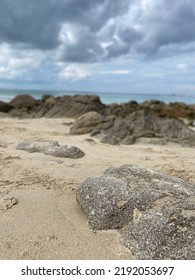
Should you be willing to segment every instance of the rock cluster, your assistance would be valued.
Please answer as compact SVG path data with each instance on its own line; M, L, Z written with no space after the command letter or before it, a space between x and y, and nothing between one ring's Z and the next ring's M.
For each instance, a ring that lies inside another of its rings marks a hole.
M10 103L0 102L0 113L4 115L7 114L10 116L25 118L34 117L46 117L50 118L55 117L73 117L77 118L70 131L71 134L83 134L88 133L100 139L100 142L114 145L117 144L134 144L138 138L144 137L157 138L155 142L160 144L164 144L169 141L179 143L183 145L195 146L195 132L188 127L194 125L195 113L195 105L187 105L183 103L174 103L166 104L162 102L154 100L144 102L139 104L135 101L131 101L123 104L114 104L108 105L102 104L98 96L88 95L82 95L55 97L47 95L43 96L41 100L37 100L29 95L17 95ZM188 119L188 126L177 118L184 118Z
M95 230L122 229L123 241L125 246L130 249L136 259L195 259L195 185L183 181L165 174L134 165L125 165L117 168L111 168L105 171L102 177L94 178L88 178L81 184L77 192L77 200L81 207L88 216L90 226Z
M183 145L194 146L195 144L195 132L186 125L181 121L177 119L172 119L160 118L145 110L140 110L130 114L130 115L125 118L118 117L112 116L103 116L96 112L91 112L84 114L77 119L73 125L71 129L70 133L74 134L78 134L91 133L91 136L94 136L100 139L100 142L110 144L127 144L127 145L135 143L136 139L143 137L158 138L160 143L165 143L169 141L179 143Z
M68 145L64 145L62 146L56 141L25 141L20 143L16 146L17 151L18 150L23 150L31 153L35 153L35 152L39 153L43 153L46 155L50 155L56 157L71 158L75 159L80 158L84 156L84 152L77 147Z
M44 95L41 100L37 100L30 96L31 95L25 94L27 95L19 95L12 100L12 101L8 103L4 102L0 102L0 112L8 112L10 116L27 117L74 117L79 116L87 112L94 111L102 114L107 116L111 115L123 118L128 116L132 113L141 110L146 110L152 112L155 116L167 118L185 118L191 120L195 120L195 105L189 105L182 103L177 102L173 103L167 104L163 102L155 100L146 101L138 104L136 101L130 101L125 103L119 104L115 103L108 105L103 104L100 100L98 96L92 95L82 95L55 97L48 95Z
M55 117L75 117L87 112L92 111L99 111L105 107L101 102L98 96L88 95L82 95L55 97L47 95L43 96L41 100L37 100L30 96L31 95L19 95L13 99L10 103L0 103L0 112L5 112L5 106L7 104L6 111L10 116L17 117L26 118L30 118L37 117L35 118L44 117L50 118Z

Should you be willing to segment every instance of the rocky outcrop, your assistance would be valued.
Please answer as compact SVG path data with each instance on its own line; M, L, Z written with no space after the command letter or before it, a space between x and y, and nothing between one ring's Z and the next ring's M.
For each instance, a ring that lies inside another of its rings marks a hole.
M16 147L17 150L23 150L31 153L35 153L35 152L39 153L43 153L46 155L50 155L55 157L72 158L76 159L84 156L84 152L77 147L68 145L64 145L62 146L56 141L26 141L19 143Z
M23 117L46 117L50 118L55 117L77 117L83 114L88 112L93 111L105 116L109 116L112 115L116 117L126 118L127 117L134 112L141 110L146 110L152 113L157 117L170 118L183 118L191 120L195 120L195 105L191 105L177 102L168 104L157 100L152 100L139 103L135 101L131 101L124 103L119 104L115 103L106 105L102 103L99 97L94 95L88 95L62 96L56 97L48 95L44 95L41 100L36 100L27 94L25 95L19 95L10 102L5 104L13 107L13 110L8 110L10 115L14 116ZM0 108L1 111L1 105Z
M23 118L26 117L28 118L31 114L32 111L36 110L37 106L38 106L39 102L31 96L26 94L24 95L19 95L14 98L9 104L12 108L13 109L9 110L9 115L11 115L13 117L19 117Z
M98 96L88 95L77 95L73 96L66 96L54 98L49 96L48 97L44 96L42 100L40 105L34 113L35 117L49 117L47 118L56 117L76 117L81 115L87 112L94 111L99 111L106 106L101 103L101 102Z
M133 165L126 165L116 168L111 168L105 171L102 177L94 178L88 178L81 184L77 192L77 201L87 215L91 228L95 230L122 229L123 241L124 245L131 251L136 259L195 259L195 185L165 174L141 167Z
M141 110L146 110L154 114L155 116L165 118L178 118L195 119L195 105L186 104L181 102L176 102L168 104L158 100L149 100L138 104L136 101L131 101L126 103L118 104L113 104L107 105L105 110L107 114L111 114L116 116L119 117L125 117L136 111Z
M195 146L195 132L193 131L186 125L181 121L177 119L168 119L160 118L156 117L147 111L142 110L132 113L126 120L129 128L132 132L132 134L135 138L144 137L153 137L163 139L166 141L175 142L184 145Z
M135 143L137 139L143 137L158 138L160 143L165 143L169 141L191 146L195 146L195 132L181 121L177 119L169 118L176 115L189 118L188 124L193 124L195 111L194 105L186 105L182 103L173 103L169 105L159 101L146 101L140 104L134 101L131 101L127 103L106 105L102 104L98 96L86 95L82 95L55 97L47 95L43 96L41 100L36 100L28 95L19 95L8 104L4 102L0 103L0 111L5 112L12 116L21 117L77 117L70 131L71 134L80 134L91 133L91 136L97 137L102 143L113 144L125 144L127 145Z
M76 121L71 130L77 133L77 128L79 127L79 132L82 133L91 132L91 136L93 136L101 140L99 142L110 144L127 144L127 145L135 143L136 139L144 137L153 138L158 138L160 143L173 142L183 144L181 145L195 146L195 132L186 125L181 121L177 119L171 119L159 118L155 116L149 112L145 110L141 110L135 112L131 114L125 118L117 117L113 116L105 117L99 115L99 121L101 118L101 122L94 125L89 128L83 120L84 116L81 117Z

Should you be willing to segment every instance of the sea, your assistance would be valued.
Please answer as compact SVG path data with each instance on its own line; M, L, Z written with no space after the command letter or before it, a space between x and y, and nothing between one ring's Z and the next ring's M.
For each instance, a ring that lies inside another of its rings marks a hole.
M195 93L193 94L178 94L174 93L170 94L156 93L157 94L135 93L123 93L101 92L89 92L67 91L63 91L37 90L30 90L10 89L0 89L0 100L6 102L8 102L18 95L23 94L28 94L32 96L36 99L41 99L43 95L50 95L55 97L59 96L70 95L68 96L81 95L98 95L100 98L101 102L105 104L118 103L118 104L134 100L135 101L139 103L150 100L157 100L162 101L168 104L168 103L177 102L182 102L186 104L195 104Z

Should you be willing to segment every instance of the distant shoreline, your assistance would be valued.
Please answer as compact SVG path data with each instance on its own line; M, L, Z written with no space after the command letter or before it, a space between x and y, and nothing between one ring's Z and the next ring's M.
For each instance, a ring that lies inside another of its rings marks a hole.
M56 97L60 97L68 95L70 96L79 95L98 95L102 103L106 104L119 103L117 104L128 102L133 100L139 103L146 101L153 100L158 100L163 102L167 104L175 102L182 102L186 104L195 104L195 95L189 94L179 94L175 93L169 94L157 93L159 94L151 93L152 94L144 93L120 93L102 92L72 91L60 91L56 90L52 91L48 90L36 90L4 89L0 89L0 101L9 102L15 97L22 94L26 94L30 95L36 99L41 99L43 95L50 95Z

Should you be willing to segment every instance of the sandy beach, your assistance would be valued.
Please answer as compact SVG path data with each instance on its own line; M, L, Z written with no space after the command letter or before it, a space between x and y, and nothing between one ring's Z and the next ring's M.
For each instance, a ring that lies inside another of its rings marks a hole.
M121 241L120 231L115 230L103 231L91 231L86 216L79 206L76 200L76 191L81 182L88 177L95 177L101 175L107 168L132 163L167 173L195 184L195 149L171 143L164 145L152 144L146 139L140 139L135 145L110 145L101 143L88 135L70 135L69 132L71 119L65 118L48 119L44 118L33 119L1 118L0 123L0 227L0 259L133 259L131 252L124 247ZM25 140L56 140L62 145L69 144L77 146L85 153L84 157L78 159L58 158L38 153L30 153L14 149L18 143Z

